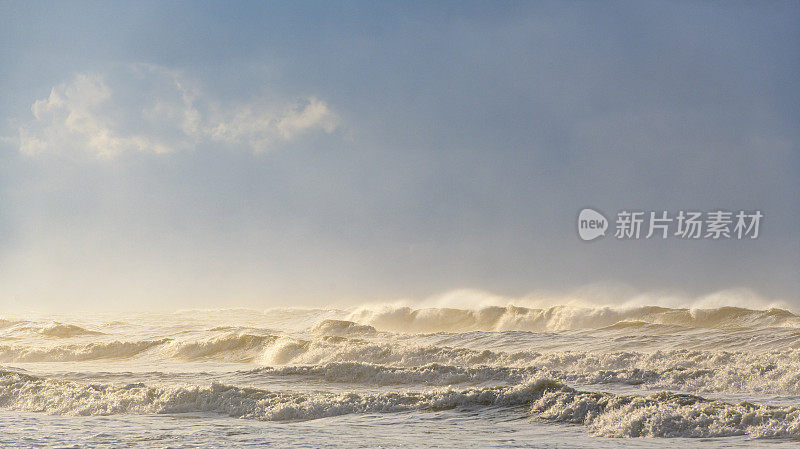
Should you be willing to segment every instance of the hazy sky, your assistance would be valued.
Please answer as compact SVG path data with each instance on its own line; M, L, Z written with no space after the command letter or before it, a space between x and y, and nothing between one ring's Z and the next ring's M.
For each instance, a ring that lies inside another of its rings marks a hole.
M735 287L800 304L800 2L559 2L555 3L333 2L0 2L0 13L0 303L6 308L102 308L306 305L419 298L467 287L515 297L539 290L563 291L599 283L620 283L638 290L678 290L693 296ZM588 205L613 216L618 210L761 210L765 217L757 240L579 240L575 228L578 211Z

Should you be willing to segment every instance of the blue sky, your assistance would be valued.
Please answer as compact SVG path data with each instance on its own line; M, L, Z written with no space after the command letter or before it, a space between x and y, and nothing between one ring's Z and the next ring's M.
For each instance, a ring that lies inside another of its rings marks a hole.
M316 305L426 297L457 289L475 289L515 297L542 290L564 292L600 283L628 286L637 291L677 291L692 296L738 287L800 306L800 175L800 6L795 2L744 3L636 2L404 2L292 2L1 2L0 7L0 243L0 299L9 307L49 308L72 304L114 307ZM759 239L749 241L619 241L608 237L588 244L577 239L574 219L585 205L613 215L617 210L761 210L765 215Z

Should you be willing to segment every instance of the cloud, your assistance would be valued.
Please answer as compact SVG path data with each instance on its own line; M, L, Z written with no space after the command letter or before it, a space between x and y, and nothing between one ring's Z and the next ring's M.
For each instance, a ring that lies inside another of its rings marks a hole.
M258 152L266 151L283 142L292 141L309 132L320 131L330 134L338 128L339 120L327 103L313 96L303 97L294 101L266 101L257 99L242 103L226 103L215 99L201 90L196 82L183 76L180 72L153 65L137 64L103 73L78 73L73 79L52 88L48 97L35 101L31 107L33 118L19 127L19 152L31 156L47 154L64 156L77 154L109 159L129 151L160 154L191 149L201 143L214 142Z
M245 143L256 151L262 151L275 142L292 140L306 132L313 129L321 129L327 133L331 133L336 129L338 120L329 108L326 103L314 97L310 97L280 111L271 111L262 107L257 107L246 105L224 113L204 131L211 139L232 143Z

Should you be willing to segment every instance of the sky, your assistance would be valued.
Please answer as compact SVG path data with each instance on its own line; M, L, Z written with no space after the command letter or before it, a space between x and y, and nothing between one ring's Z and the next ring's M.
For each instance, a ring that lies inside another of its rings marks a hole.
M479 291L514 298L544 292L558 294L595 289L703 296L722 291L743 291L800 309L800 2L76 2L0 1L0 10L0 308L43 310L308 306L422 299L454 291ZM757 239L617 239L610 235L588 243L577 237L577 213L586 206L602 212L613 222L618 211L760 211L764 214Z

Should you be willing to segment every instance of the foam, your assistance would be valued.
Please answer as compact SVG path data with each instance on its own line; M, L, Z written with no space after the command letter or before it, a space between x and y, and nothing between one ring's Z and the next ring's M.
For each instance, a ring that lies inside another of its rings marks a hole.
M38 345L0 345L0 363L35 362L76 362L98 360L141 360L143 364L165 361L214 361L257 364L272 367L305 366L321 373L328 369L323 379L360 379L364 382L409 383L401 378L418 379L418 383L446 384L448 376L478 377L467 370L491 368L501 374L488 376L497 381L519 380L510 372L527 372L534 369L539 373L570 383L636 385L650 390L667 389L701 393L800 395L800 349L757 351L660 350L652 352L628 351L601 352L593 351L497 351L465 347L473 340L486 336L464 334L448 338L459 346L436 345L424 340L350 338L325 335L304 339L282 335L262 335L244 332L225 332L199 338L194 333L180 339L168 338L127 341L95 341L78 344ZM407 370L431 366L441 367L422 375ZM366 373L376 370L375 366L385 367L371 379ZM336 323L334 329L352 329L352 325ZM442 379L433 378L434 372L442 372ZM358 371L346 374L343 367ZM401 368L407 371L390 371Z
M369 336L377 334L376 328L366 325L360 325L354 322L345 320L338 320L326 319L311 328L311 332L315 334L339 336L352 336L354 335Z
M782 309L754 310L735 307L723 307L711 309L674 309L652 306L627 308L558 306L541 309L510 306L497 306L474 309L434 308L414 308L406 306L387 306L357 309L348 315L347 320L374 327L379 330L408 333L487 331L520 331L547 332L586 329L596 329L613 326L619 323L653 324L699 328L724 329L766 327L783 327L800 328L800 317Z
M215 336L194 341L171 341L162 348L163 353L169 358L191 361L208 359L235 362L248 362L258 355L266 345L277 340L277 336L233 332L219 336Z
M123 342L118 341L63 345L52 347L0 346L0 362L69 362L147 357L146 363L160 360L245 362L274 367L303 366L321 374L326 369L339 370L340 374L324 373L325 379L354 378L364 382L407 383L397 377L408 376L422 383L446 384L448 376L476 376L468 370L494 369L499 373L494 379L500 381L517 379L512 373L534 369L561 381L585 384L611 384L636 385L649 389L669 389L702 393L739 393L800 395L800 350L794 349L765 352L678 350L652 352L620 351L606 353L574 351L539 352L535 351L495 351L446 346L393 343L328 336L307 340L283 336L231 333L197 340L176 340L166 339ZM422 376L409 370L401 373L396 369L418 369L432 366L449 368L436 368ZM384 367L382 372L374 374L372 379L364 373L376 370L376 366ZM432 377L436 371L442 373L442 380ZM344 367L358 371L354 373L344 373Z
M123 341L100 342L83 344L64 345L52 347L0 346L0 361L7 362L69 362L105 359L124 359L136 356L149 349L165 343L166 339L146 340L129 342Z
M513 387L498 387L476 388L458 391L450 388L421 393L407 392L395 392L361 395L353 393L338 394L279 392L213 383L208 386L150 386L140 383L124 385L94 384L86 385L68 381L43 378L10 371L0 371L0 406L13 409L64 415L92 415L212 412L235 417L265 420L303 420L354 413L387 412L421 409L435 410L474 405L520 405L529 403L536 392L546 387L546 383Z
M689 395L661 392L644 397L580 391L546 378L532 379L510 387L447 388L418 392L393 392L370 394L346 393L342 394L279 392L214 383L208 386L148 386L142 383L123 385L95 384L86 385L62 380L48 379L10 371L0 371L0 406L11 409L65 415L164 414L195 412L209 412L235 417L269 421L306 420L357 413L387 413L414 410L444 410L448 409L527 406L537 420L585 425L596 435L611 437L716 437L743 435L760 438L800 438L800 409L794 406L784 407L757 405L744 402L735 404Z
M663 391L645 397L578 391L568 387L563 387L544 392L531 406L532 413L539 419L546 421L586 425L595 435L610 437L622 437L703 438L745 435L757 438L797 438L800 434L800 409L794 406L784 407L757 405L745 402L734 404L706 399L698 396Z
M476 367L463 367L431 363L423 366L407 367L390 366L359 362L334 362L321 365L307 365L259 368L245 372L250 375L269 376L299 376L317 379L333 383L348 383L372 386L403 385L438 385L442 386L466 383L518 383L541 371L535 367L521 368L513 368L482 366Z

